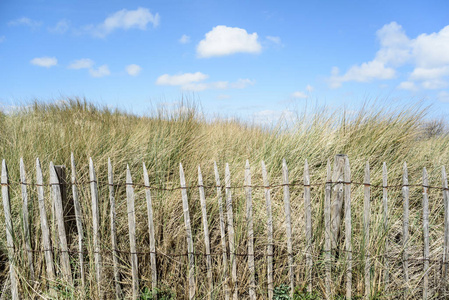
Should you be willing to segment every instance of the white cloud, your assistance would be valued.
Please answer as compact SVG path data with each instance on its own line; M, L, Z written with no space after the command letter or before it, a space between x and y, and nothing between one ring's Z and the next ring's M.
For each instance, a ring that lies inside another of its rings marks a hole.
M374 60L366 63L362 63L359 67L358 65L353 66L343 75L339 75L338 69L333 69L333 74L330 79L330 84L332 88L336 88L341 87L342 83L351 81L362 82L368 82L377 79L391 79L395 77L396 73L394 69L386 67L384 63Z
M436 79L449 75L449 65L446 66L433 68L422 68L418 67L414 69L412 73L410 75L410 79L415 80L423 80Z
M306 87L306 91L310 93L313 92L314 88L310 85L307 85Z
M262 47L258 40L258 37L257 33L248 34L245 29L220 25L215 27L205 35L205 39L201 40L197 47L197 53L198 57L207 58L207 57L231 55L237 53L251 53L256 54L261 52Z
M89 69L93 67L94 63L94 61L90 59L84 58L85 59L80 59L73 62L67 67L70 69Z
M438 93L438 100L442 102L449 102L449 92L445 91L442 91Z
M179 40L179 43L184 44L186 44L190 42L190 36L184 34Z
M50 27L49 26L48 31L52 33L61 34L66 33L70 26L70 22L68 20L64 19L61 19L54 27Z
M31 19L26 17L23 17L18 19L8 22L9 27L10 26L21 26L19 25L27 26L33 29L34 29L41 26L42 24L42 22L35 21Z
M419 35L416 39L412 41L413 45L413 53L416 63L418 67L432 68L439 67L442 65L449 65L449 25L441 29L439 33L423 34Z
M139 65L133 64L126 66L126 71L129 75L133 76L137 76L141 71L142 69Z
M196 82L202 81L208 78L209 76L200 72L195 72L197 73L187 73L176 75L171 75L167 74L161 75L157 80L155 84L160 85L182 86Z
M304 99L309 97L304 93L300 91L297 91L293 93L292 96L294 98L300 98Z
M433 79L429 80L426 80L422 82L422 84L423 88L428 89L442 89L448 87L448 82L444 81L446 80L438 79Z
M58 61L57 60L55 57L41 57L39 58L35 58L30 61L30 63L37 66L49 68L53 66L56 66Z
M410 91L414 91L418 90L418 88L413 81L404 81L399 84L398 89L408 90Z
M152 14L149 9L140 7L135 10L129 10L123 9L111 15L104 20L104 22L98 25L94 26L91 25L86 27L87 30L91 32L95 36L100 37L104 37L112 32L117 29L121 29L126 30L134 28L142 30L146 30L149 22L155 27L159 26L160 21L160 17L158 13Z
M92 68L89 69L89 72L92 77L97 77L97 78L106 76L110 75L110 73L109 69L107 65L102 65L96 69Z
M266 36L266 39L271 42L277 45L282 45L281 38L277 36Z

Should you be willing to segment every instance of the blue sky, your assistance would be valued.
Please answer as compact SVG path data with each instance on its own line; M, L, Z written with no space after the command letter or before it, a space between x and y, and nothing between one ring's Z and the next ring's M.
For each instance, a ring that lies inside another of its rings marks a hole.
M184 98L198 101L206 115L252 119L262 122L291 114L307 106L323 105L356 109L368 100L381 99L388 104L406 106L421 101L432 106L432 116L448 118L449 114L449 2L445 1L172 1L22 1L1 0L0 6L0 105L5 109L34 100L55 101L68 97L83 97L90 101L142 114L159 105L170 106Z

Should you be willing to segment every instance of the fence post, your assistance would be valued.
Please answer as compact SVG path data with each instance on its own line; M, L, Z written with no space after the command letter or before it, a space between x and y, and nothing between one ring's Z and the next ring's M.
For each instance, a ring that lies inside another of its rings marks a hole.
M6 227L6 233L8 253L10 272L11 292L13 300L19 300L18 290L18 286L15 268L14 249L14 238L13 223L11 217L10 201L9 192L9 184L8 173L6 163L3 158L2 165L1 181L2 191L2 196Z
M363 244L365 263L364 271L365 285L365 299L370 299L371 293L371 284L370 275L371 261L369 245L370 235L369 233L370 229L370 172L369 163L367 160L365 168L364 187L364 216L363 220L364 230L364 246Z
M428 183L428 175L426 169L427 168L423 168L423 227L424 257L424 275L423 299L428 299L428 284L429 278L428 274L429 270L429 209L428 188L429 184Z
M292 244L292 239L291 216L290 196L289 187L289 181L287 164L284 158L282 164L283 168L283 181L284 201L284 205L286 220L287 247L288 257L289 268L290 286L290 297L293 298L294 288L294 264Z
M387 288L389 284L389 260L388 255L389 251L388 232L389 234L388 217L388 176L386 164L384 161L383 166L382 172L383 182L383 201L384 235L385 239L384 258L384 277L385 287Z
M226 199L227 214L228 228L229 244L230 254L230 262L232 266L232 278L234 286L233 300L238 300L238 293L237 270L237 265L235 251L235 234L233 220L232 200L231 185L231 176L228 163L226 163L225 170Z
M251 177L249 160L246 160L245 171L245 181L246 203L246 211L247 231L248 237L247 235L248 243L248 267L250 274L249 295L251 300L256 300L256 295L255 288L256 290L255 277L254 249L254 233L253 229L252 208L252 198Z
M331 280L331 230L330 226L331 218L331 193L332 187L331 170L331 166L328 158L326 169L325 199L324 200L324 213L325 235L325 243L324 247L325 257L325 273L326 271L325 279L325 283L326 299L332 299Z
M136 245L136 235L135 212L135 200L134 191L129 165L127 165L126 176L126 185L127 207L127 213L129 229L130 253L131 262L132 270L132 291L133 299L136 300L139 295L139 289L138 266L138 261Z
M402 188L403 200L403 211L404 209L403 216L403 259L404 281L405 286L404 293L404 297L406 300L408 293L409 280L408 263L408 251L409 229L409 187L408 176L407 165L404 161L403 170L403 184Z
M346 261L346 299L349 300L352 298L352 225L351 202L351 173L349 159L346 155L345 160L344 175L345 189L344 193L345 197L345 239Z
M339 243L340 241L339 236L340 238L341 221L343 213L343 190L344 168L346 155L342 154L337 154L334 159L334 167L333 172L332 181L335 185L334 186L332 195L331 212L331 249L334 255L338 257Z
M449 223L448 225L449 217L448 218L449 210L448 203L449 199L449 195L446 171L444 165L442 168L442 183L443 191L444 213L444 235L443 258L443 268L442 272L443 292L446 292L447 286L447 274L448 268L447 264L449 257L449 250L448 246L449 238Z
M307 158L304 165L304 198L305 220L305 226L306 248L306 273L307 291L311 294L313 289L312 286L312 268L313 264L312 257L312 229L311 206L311 192L310 181L309 168Z
M31 245L30 228L29 224L28 203L27 183L26 176L25 168L23 158L20 158L20 174L21 188L23 204L22 212L23 224L23 236L25 243L25 248L26 254L28 261L29 272L32 283L36 280L34 278L33 255Z
M268 299L273 299L273 289L274 291L273 282L273 226L272 213L271 196L270 189L266 167L264 161L262 161L262 173L265 189L265 193L267 212L267 269L268 291Z
M189 299L195 299L195 288L194 267L195 263L194 254L193 238L191 228L190 216L189 211L187 190L185 178L183 168L181 162L179 169L180 175L180 179L182 198L183 207L184 215L184 219L188 249L189 273L188 271L189 281Z

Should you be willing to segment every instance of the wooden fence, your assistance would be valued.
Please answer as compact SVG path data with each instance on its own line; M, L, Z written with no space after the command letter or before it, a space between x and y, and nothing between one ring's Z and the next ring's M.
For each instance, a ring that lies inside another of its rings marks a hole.
M305 162L302 182L291 181L285 159L282 165L282 183L270 185L266 165L261 163L263 185L252 185L250 163L246 161L243 185L232 186L229 164L225 165L224 186L221 180L218 167L214 165L215 185L205 186L200 166L198 169L198 185L187 186L182 164L178 165L180 186L169 189L174 193L178 193L181 199L187 248L185 273L186 294L177 296L191 299L199 297L198 282L204 282L205 298L238 299L242 297L272 299L275 287L283 282L276 282L274 271L280 268L286 272L292 298L296 286L303 286L308 293L321 292L326 299L336 298L334 273L336 268L343 268L344 278L338 279L344 283L345 299L351 299L360 281L365 300L375 296L375 292L387 290L391 283L392 270L401 269L402 287L400 294L407 298L416 298L416 291L424 299L444 297L447 285L448 233L448 188L446 172L442 167L442 187L430 187L427 170L423 169L422 182L419 186L409 184L407 166L404 162L402 184L397 186L388 185L387 166L383 164L381 186L373 186L370 179L370 165L366 163L363 182L352 182L349 161L347 155L336 155L332 173L331 162L327 162L325 184L311 182L307 160ZM149 255L151 291L153 298L157 297L161 272L157 262L161 256L170 256L158 251L158 243L162 242L155 234L151 191L159 189L150 185L150 177L144 163L143 170L144 184L133 184L130 168L126 168L126 191L129 249L118 249L115 184L112 164L108 159L108 175L109 199L98 193L99 186L92 158L89 162L89 183L78 181L74 157L72 153L70 182L64 182L64 168L50 164L48 185L43 182L44 175L38 158L35 165L36 181L28 183L24 162L20 160L20 184L22 202L21 222L14 222L11 216L10 194L16 182L11 183L5 159L2 163L1 184L9 268L9 276L3 282L3 297L7 294L13 299L23 299L24 284L34 287L37 280L44 281L35 292L55 298L61 291L61 281L67 286L80 286L87 289L88 281L96 284L90 287L91 297L106 299L105 286L112 281L116 299L127 297L138 299L142 291L139 264L140 254ZM433 261L429 250L429 189L440 190L442 195L434 201L442 201L444 206L444 235L441 253L432 253ZM287 264L277 265L273 236L272 190L280 187L283 191L284 223ZM389 204L392 200L388 193L393 189L402 189L403 217L402 236L397 237L402 246L399 258L391 256L389 240ZM422 257L410 257L410 251L417 241L410 241L410 188L422 188ZM372 192L373 188L382 190L382 226L380 230L385 242L380 253L373 253L370 246ZM236 221L233 194L234 189L243 189L245 197L246 254L236 253ZM303 187L304 232L296 232L292 224L292 211L290 190L293 185ZM253 217L253 189L263 189L265 201L265 236L255 236ZM311 208L312 194L324 186L323 215L314 217L324 219L324 241L315 233ZM67 218L66 187L71 187L71 196L76 225L77 251L71 252L68 245ZM221 267L217 273L214 267L209 225L212 219L218 219L220 239L214 247ZM138 252L136 222L144 222L148 228L149 252ZM202 228L192 230L191 209L199 199L191 199L190 189L198 189ZM145 190L147 220L136 219L135 189ZM79 186L89 184L92 224L86 224L82 206L89 202L80 199ZM359 252L355 254L352 222L355 214L361 214L363 222ZM40 223L34 225L29 213L30 201L29 190L36 189ZM363 211L353 211L351 191L358 186L363 187ZM422 262L418 285L410 285L410 265L411 260ZM110 237L100 237L100 217L109 221ZM196 234L201 229L204 240L204 254L194 248ZM112 272L106 272L103 257L106 247L112 254ZM294 235L304 236L302 254L294 253ZM262 254L255 253L255 239L267 241ZM442 284L429 283L430 262L437 276ZM40 256L45 267L45 274L40 274L36 265L36 256ZM31 227L36 227L41 243L32 243ZM28 266L28 273L19 275L16 266L19 262ZM218 216L207 211L209 201L216 201L213 205L218 207ZM257 260L264 260L266 269L262 272L255 267ZM108 201L108 214L101 216L101 204ZM303 276L297 276L296 267L304 260ZM245 283L239 277L238 268L245 268ZM216 195L208 198L205 189L215 189ZM353 278L355 267L361 274L358 281ZM128 264L130 272L122 272L121 264ZM380 270L381 278L373 278L374 269ZM92 233L87 241L85 235L86 225ZM86 243L92 246L93 252L85 253ZM131 282L131 288L124 286L124 276ZM127 253L129 261L125 263L119 256ZM50 202L45 196L50 189ZM93 266L86 269L86 260ZM246 260L238 262L239 255ZM22 229L16 228L18 223L22 225Z

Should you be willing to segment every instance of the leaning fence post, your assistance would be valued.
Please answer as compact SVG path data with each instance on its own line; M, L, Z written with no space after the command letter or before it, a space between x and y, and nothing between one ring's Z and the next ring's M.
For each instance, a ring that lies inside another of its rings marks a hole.
M18 284L16 276L14 256L14 236L13 225L11 217L10 201L9 192L9 186L8 173L6 163L3 158L2 165L1 181L2 191L2 196L6 227L6 234L8 251L8 255L10 271L11 292L13 300L19 299L18 290Z
M407 298L408 292L409 279L408 264L408 251L409 229L409 187L408 176L407 165L404 161L403 170L403 184L402 188L403 200L403 211L404 209L403 216L403 263L404 277L405 285L404 294L404 298Z
M183 168L180 162L179 172L180 170L180 180L182 197L184 216L184 221L185 225L186 235L188 250L188 254L189 270L188 274L189 278L189 299L195 299L195 288L194 267L195 263L194 254L193 239L191 227L190 216L189 211L187 190Z
M73 285L72 278L71 268L70 263L70 259L68 253L68 249L66 233L64 220L63 213L63 209L61 193L58 177L53 163L50 161L50 182L53 201L55 209L55 213L58 230L58 234L59 238L61 253L61 267L64 278L70 285Z
M249 296L250 300L256 300L256 295L255 288L256 290L255 277L254 250L254 236L252 214L252 198L251 177L249 160L247 160L245 167L245 181L246 203L246 213L248 241L248 268L250 273Z
M31 243L29 220L28 207L28 201L27 184L25 168L23 158L20 158L20 174L21 188L23 204L22 212L23 224L23 232L25 243L25 249L28 261L29 272L31 281L34 282L33 254L32 252Z
M273 293L274 289L273 284L273 228L272 211L271 198L270 187L266 167L264 161L262 161L262 173L265 189L265 193L267 212L267 269L268 291L268 299L273 299Z
M351 173L349 159L346 155L345 160L344 174L345 188L344 194L345 196L345 239L346 261L346 299L349 300L352 298L352 226L351 203Z
M423 299L428 299L428 285L429 277L428 279L429 265L429 211L428 186L429 188L428 179L428 175L426 169L427 168L423 168L423 227L424 257L424 277L423 284L424 284L423 291Z
M237 270L237 266L235 248L235 234L233 220L232 200L231 185L231 176L228 163L226 163L225 170L226 199L227 216L228 228L229 244L230 256L230 261L232 268L232 278L234 286L233 300L238 300L238 293Z
M330 226L331 218L331 192L332 188L331 169L330 160L327 161L326 174L325 194L324 205L324 213L325 235L325 243L324 247L325 257L325 273L326 271L325 279L325 283L326 299L332 299L331 286L331 230Z
M287 247L288 259L289 266L290 288L290 297L293 298L294 288L294 264L292 244L292 238L291 217L290 194L289 187L288 168L285 159L283 159L283 181L284 201L284 205L286 220Z
M139 290L138 267L138 261L136 245L136 235L135 212L135 201L134 190L130 170L127 164L126 177L126 185L127 207L127 211L129 230L130 252L132 272L132 294L133 299L137 299L139 295Z
M313 288L312 285L312 269L313 265L312 256L312 229L311 206L311 192L310 181L309 168L307 158L304 165L304 198L305 220L305 226L306 248L306 275L307 289L308 293L312 293Z
M370 237L369 233L370 227L370 174L369 163L367 160L365 168L364 189L364 216L363 220L364 232L364 246L363 244L365 264L364 268L365 288L365 299L369 299L371 294L371 290L370 269L371 265L370 256L369 241Z

